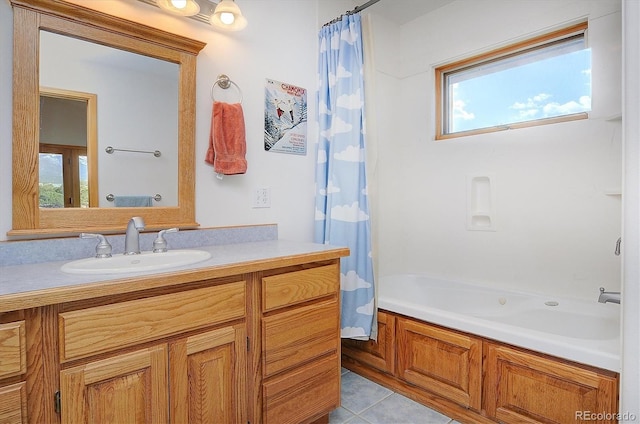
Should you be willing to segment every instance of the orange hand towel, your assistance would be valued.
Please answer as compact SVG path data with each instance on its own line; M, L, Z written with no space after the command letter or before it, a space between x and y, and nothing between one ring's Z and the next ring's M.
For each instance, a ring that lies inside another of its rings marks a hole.
M209 144L209 148L206 155L205 162L212 164L216 173L227 175L242 174L246 172L247 166L247 162L245 158L246 152L246 143L244 117L242 107L240 103L233 104L215 101L213 106Z

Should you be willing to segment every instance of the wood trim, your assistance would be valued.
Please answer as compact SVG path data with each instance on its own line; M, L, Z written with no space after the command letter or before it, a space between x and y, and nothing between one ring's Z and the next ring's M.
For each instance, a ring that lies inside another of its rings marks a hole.
M558 117L549 118L478 129L468 131L444 134L444 116L445 112L444 89L444 75L449 72L472 66L483 62L501 58L543 45L550 42L585 32L588 28L588 21L571 26L499 48L450 63L435 68L435 106L436 116L435 127L436 131L435 136L436 141L496 132L511 129L516 129L584 119L588 118L588 113L580 113Z
M13 224L8 236L24 236L74 234L87 231L106 232L123 232L130 217L136 214L144 219L149 229L170 227L191 228L199 226L195 221L195 175L193 171L195 162L196 54L204 47L204 43L149 27L59 0L11 0L14 14L13 129ZM88 40L180 64L178 116L178 170L178 207L129 208L89 208L39 209L38 193L39 87L39 33L41 29Z
M112 31L125 34L129 37L141 40L154 40L158 43L173 49L188 52L196 55L206 44L202 42L171 33L139 23L134 23L130 21L73 3L62 0L10 0L13 5L45 14L56 16L62 15L79 22L84 25L99 28L108 28Z

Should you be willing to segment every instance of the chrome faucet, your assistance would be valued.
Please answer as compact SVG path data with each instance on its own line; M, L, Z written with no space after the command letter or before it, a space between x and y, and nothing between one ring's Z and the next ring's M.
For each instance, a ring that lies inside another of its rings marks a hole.
M125 240L125 248L124 255L131 255L140 254L139 239L139 230L143 230L146 226L142 217L132 217L129 221L127 226Z
M103 235L99 234L87 233L81 233L79 237L82 239L87 239L94 238L100 240L96 247L96 253L95 258L108 258L112 257L112 247Z
M165 233L169 233L178 232L180 228L172 228L159 231L157 237L153 243L153 253L162 253L167 252L167 248L168 244L164 236Z
M620 297L621 293L619 292L609 292L605 291L604 287L600 287L600 294L597 302L604 303L610 302L620 304Z

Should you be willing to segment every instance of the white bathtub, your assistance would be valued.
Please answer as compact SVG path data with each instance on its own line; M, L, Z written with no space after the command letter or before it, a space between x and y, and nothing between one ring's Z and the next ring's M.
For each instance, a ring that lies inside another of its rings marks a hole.
M596 292L593 301L587 301L534 294L499 290L472 284L437 279L421 275L404 274L382 277L378 284L378 307L382 309L525 348L613 371L620 372L620 304L598 303Z

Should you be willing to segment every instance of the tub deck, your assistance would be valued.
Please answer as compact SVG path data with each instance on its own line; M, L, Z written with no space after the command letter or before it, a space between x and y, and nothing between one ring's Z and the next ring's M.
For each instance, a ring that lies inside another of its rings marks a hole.
M466 283L441 280L419 275L408 274L381 277L378 287L378 308L458 330L573 361L620 373L620 305L546 296L536 294L504 291Z

